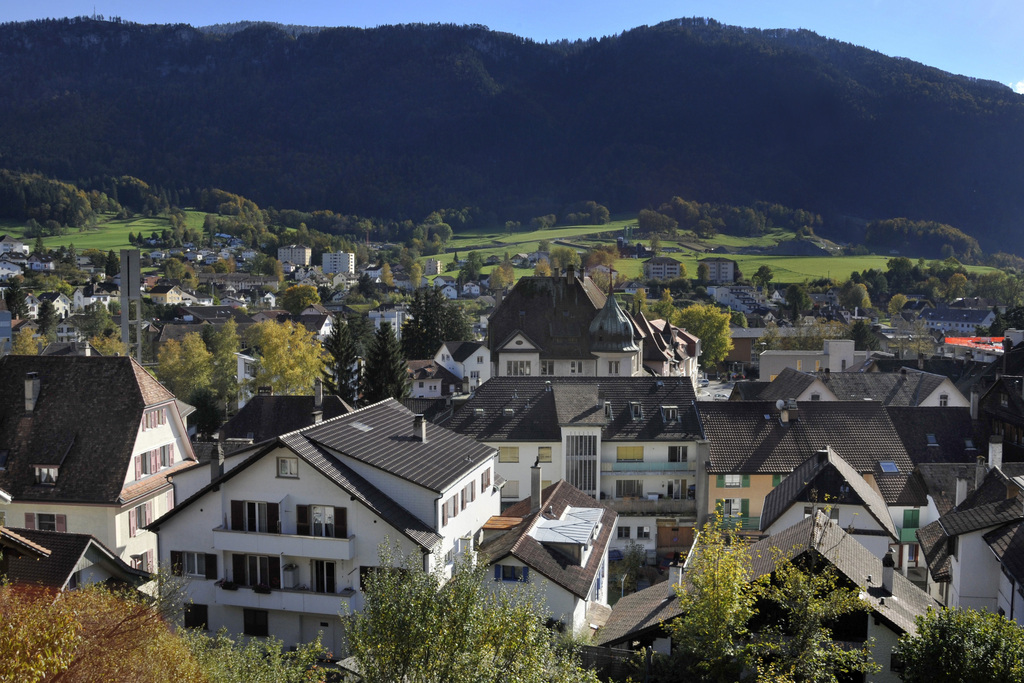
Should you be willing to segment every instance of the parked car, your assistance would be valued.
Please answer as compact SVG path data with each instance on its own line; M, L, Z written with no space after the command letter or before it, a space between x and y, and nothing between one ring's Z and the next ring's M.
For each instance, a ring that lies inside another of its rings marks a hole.
M706 378L701 378L698 383L700 387L708 387L710 383L710 381Z
M729 399L729 395L724 393L715 393L712 398L717 401L726 401Z

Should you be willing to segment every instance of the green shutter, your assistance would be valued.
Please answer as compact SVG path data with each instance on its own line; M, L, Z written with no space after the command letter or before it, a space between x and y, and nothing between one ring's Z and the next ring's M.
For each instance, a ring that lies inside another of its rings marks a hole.
M743 474L742 477L742 488L746 488L750 487L750 475L748 474Z
M717 476L717 487L720 488L725 488L725 475L721 474L720 474L718 475Z
M744 517L749 517L749 499L741 499L741 515Z
M919 527L919 521L920 511L917 509L904 510L903 526L904 528L915 529Z
M777 487L781 482L782 476L781 474L774 474L773 477L772 481L772 485L773 487Z

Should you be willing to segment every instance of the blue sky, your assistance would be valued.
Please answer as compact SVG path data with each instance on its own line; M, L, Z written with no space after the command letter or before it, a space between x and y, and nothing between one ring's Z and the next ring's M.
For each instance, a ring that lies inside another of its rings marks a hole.
M245 20L264 20L290 24L370 27L383 24L419 22L475 23L540 41L608 36L634 27L680 17L705 16L728 24L759 28L804 28L826 36L874 49L885 54L909 58L950 72L1002 82L1024 93L1024 1L1018 0L740 0L269 0L0 0L0 22L97 14L142 23L186 23L196 26Z

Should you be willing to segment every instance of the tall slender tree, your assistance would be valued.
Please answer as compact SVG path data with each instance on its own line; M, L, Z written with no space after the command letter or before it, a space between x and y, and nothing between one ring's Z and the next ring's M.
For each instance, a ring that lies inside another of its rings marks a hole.
M367 354L365 366L360 385L361 404L368 405L390 398L402 399L410 393L410 385L406 362L395 334L389 323L381 323Z
M402 351L406 358L415 359L423 359L432 358L444 341L462 341L471 339L472 331L468 321L458 304L446 299L437 287L417 291L409 308L410 319L403 326Z
M336 395L351 405L355 402L358 386L358 354L349 324L339 315L334 315L332 332L323 346L329 355L323 376L325 387L329 393Z

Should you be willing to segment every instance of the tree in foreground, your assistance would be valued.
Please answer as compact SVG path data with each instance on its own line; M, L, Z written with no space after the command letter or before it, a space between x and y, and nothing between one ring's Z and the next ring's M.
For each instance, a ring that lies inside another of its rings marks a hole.
M758 620L764 624L747 648L748 663L760 674L773 680L813 683L836 683L850 675L876 673L881 669L870 657L871 641L859 648L843 647L833 639L831 626L847 615L868 610L870 606L860 599L858 587L842 585L833 565L813 566L810 561L799 564L786 560L778 563L773 574L761 577L755 585L755 593L763 605Z
M285 652L283 642L273 637L265 639L233 639L223 630L212 636L197 630L183 630L181 634L182 639L201 670L207 683L235 683L241 681L248 683L313 683L325 680L325 671L318 665L318 661L328 654L319 641L299 645L294 651Z
M434 572L423 572L421 555L405 557L385 544L380 551L380 569L368 575L364 585L365 603L362 611L352 615L348 631L350 648L364 683L431 683L438 681L493 683L597 683L595 675L580 668L572 651L559 645L556 635L545 626L546 614L541 599L528 585L492 590L485 563L474 563L471 558L457 563L450 579L445 579L439 562Z
M720 509L704 527L698 536L686 587L678 589L683 615L669 624L669 630L677 647L673 653L670 664L655 680L664 682L691 680L726 683L739 680L743 667L748 622L755 613L755 596L750 583L751 559L748 546L724 525Z
M211 355L207 350L199 333L185 334L180 342L173 339L167 341L161 348L158 355L157 376L173 394L183 399L197 390L209 387L212 369L211 362Z
M904 665L902 679L908 683L949 683L972 680L999 683L1018 683L1024 680L1024 630L1014 622L996 614L968 609L941 608L937 610L930 609L927 614L916 618L916 634L903 634L892 655Z
M703 369L712 368L724 359L733 347L730 325L730 313L721 310L713 304L697 304L684 309L677 314L676 324L699 338L701 342L701 351L700 364Z
M390 398L402 399L410 393L410 382L407 369L407 364L391 325L386 322L382 322L368 350L362 376L360 380L360 404L369 405Z
M39 347L34 333L32 329L27 327L20 330L15 334L10 353L13 355L30 355L34 356L39 354Z

